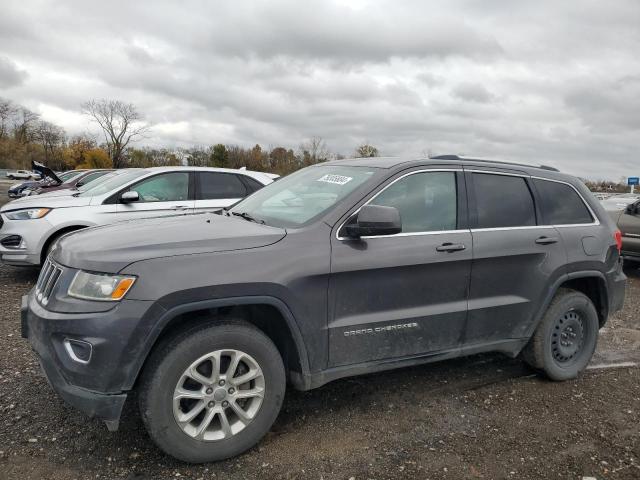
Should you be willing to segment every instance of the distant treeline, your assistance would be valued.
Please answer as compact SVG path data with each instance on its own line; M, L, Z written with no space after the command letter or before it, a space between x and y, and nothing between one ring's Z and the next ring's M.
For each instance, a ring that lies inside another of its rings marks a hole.
M127 138L128 132L124 131L122 136L118 129L131 128L131 119L138 121L141 117L133 105L111 100L90 101L83 105L83 111L105 131L105 142L98 142L96 137L88 134L69 136L63 128L41 119L39 115L22 106L0 97L0 169L29 169L33 160L38 161L55 170L84 168L139 167L187 165L238 168L243 167L254 170L271 172L283 175L303 167L332 159L339 159L345 156L330 152L322 138L314 137L302 143L295 149L280 146L265 148L259 145L248 148L236 145L217 144L213 145L171 149L167 148L131 147L126 143L118 144L118 139ZM354 156L378 156L376 147L365 144L355 148ZM100 123L103 118L115 118L113 126ZM126 122L117 123L118 115L129 115ZM142 125L139 130L146 130L149 126Z
M595 181L587 180L582 179L586 185L590 190L594 192L613 193L624 193L629 192L630 188L627 183L627 179L623 177L618 182L614 182L607 180L599 180Z

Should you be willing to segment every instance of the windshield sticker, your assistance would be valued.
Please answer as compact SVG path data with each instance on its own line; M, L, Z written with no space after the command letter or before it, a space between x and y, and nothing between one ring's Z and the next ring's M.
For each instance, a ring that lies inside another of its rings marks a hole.
M345 176L332 174L327 174L317 180L318 181L335 184L340 185L344 185L351 181L354 178Z

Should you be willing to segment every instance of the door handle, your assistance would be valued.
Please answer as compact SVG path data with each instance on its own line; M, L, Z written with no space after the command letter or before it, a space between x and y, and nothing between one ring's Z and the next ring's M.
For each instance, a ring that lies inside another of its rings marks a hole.
M461 251L466 249L466 246L463 244L456 244L450 243L448 242L436 247L436 251L441 252L449 252L449 253L457 251Z
M190 208L189 206L181 205L179 206L175 206L171 208L174 210L185 210Z
M553 244L558 242L560 240L556 237L550 237L542 236L535 240L535 244L546 245Z

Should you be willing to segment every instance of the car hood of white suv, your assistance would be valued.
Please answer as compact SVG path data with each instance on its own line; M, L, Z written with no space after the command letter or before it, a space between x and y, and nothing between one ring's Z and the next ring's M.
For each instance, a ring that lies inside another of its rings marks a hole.
M63 208L87 206L91 201L91 197L86 197L80 196L76 197L71 195L55 197L36 195L17 199L6 204L0 208L0 212L30 208Z

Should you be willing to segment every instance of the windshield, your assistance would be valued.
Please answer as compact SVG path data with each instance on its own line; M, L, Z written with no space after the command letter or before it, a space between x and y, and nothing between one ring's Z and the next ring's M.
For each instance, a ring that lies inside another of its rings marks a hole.
M372 168L332 166L308 167L281 179L259 190L233 207L230 211L237 214L247 214L257 220L273 226L290 227L297 227L326 212L342 199L371 178L376 169Z
M76 188L78 191L82 192L86 191L95 187L101 183L112 178L120 173L124 171L116 171L110 172L97 177L92 179Z
M64 182L62 183L66 183L70 182L86 172L84 171L72 171L67 173L70 173L68 174L63 174L66 176L57 176Z
M79 197L96 196L108 193L145 174L145 171L141 169L128 169L130 170L125 170L118 174L96 185L96 184L86 190L82 190L78 195Z

